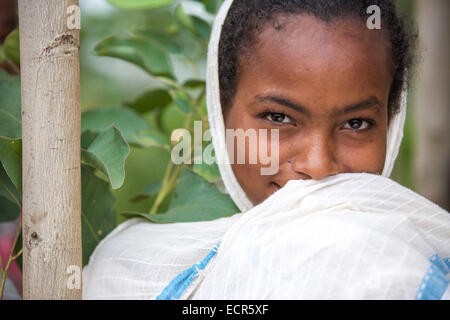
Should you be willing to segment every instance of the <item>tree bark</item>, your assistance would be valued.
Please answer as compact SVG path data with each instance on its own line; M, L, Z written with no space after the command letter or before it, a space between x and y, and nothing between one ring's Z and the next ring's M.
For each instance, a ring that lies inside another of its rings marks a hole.
M450 108L449 104L450 98L450 91L448 87L450 80L449 64L450 48L448 44L448 30L450 30L450 0L440 0L426 1L422 0L417 2L418 6L419 48L419 53L424 61L419 65L418 82L418 145L417 164L418 192L444 208L449 209L450 140Z
M70 5L78 5L78 0L19 0L19 14L22 102L23 196L23 299L81 299L81 285L77 285L73 277L79 277L82 268L81 241L81 182L80 159L80 96L79 73L79 30L75 29L70 30L67 22L70 16L67 12Z

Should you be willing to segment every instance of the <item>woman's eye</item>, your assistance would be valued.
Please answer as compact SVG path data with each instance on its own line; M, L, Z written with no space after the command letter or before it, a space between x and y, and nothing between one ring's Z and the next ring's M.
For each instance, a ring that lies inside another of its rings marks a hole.
M290 117L284 114L280 113L269 113L265 115L265 117L266 119L272 122L281 123L291 123L293 122Z
M344 125L344 129L350 129L355 131L359 131L363 130L368 129L370 128L372 124L369 121L361 119L351 119Z

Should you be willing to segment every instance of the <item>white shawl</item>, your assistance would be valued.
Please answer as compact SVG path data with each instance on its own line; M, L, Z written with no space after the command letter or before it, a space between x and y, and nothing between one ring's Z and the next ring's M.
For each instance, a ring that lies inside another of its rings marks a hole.
M402 93L400 110L390 122L387 141L387 151L383 177L367 174L341 174L319 181L290 181L287 185L258 206L253 206L238 183L227 158L224 123L220 103L218 72L218 47L221 29L232 0L225 0L215 20L208 49L207 74L207 101L209 122L219 168L226 190L243 213L213 221L169 224L155 224L139 219L132 219L120 225L99 244L83 271L83 299L155 299L176 275L202 260L217 243L221 242L217 255L195 279L180 298L207 299L372 299L400 299L429 298L431 289L439 291L437 298L449 296L444 287L448 274L443 258L450 258L450 215L429 201L387 178L391 173L401 142L406 112L406 88ZM426 281L427 274L434 281L440 276L440 287L432 287ZM434 272L436 265L441 266L440 273Z

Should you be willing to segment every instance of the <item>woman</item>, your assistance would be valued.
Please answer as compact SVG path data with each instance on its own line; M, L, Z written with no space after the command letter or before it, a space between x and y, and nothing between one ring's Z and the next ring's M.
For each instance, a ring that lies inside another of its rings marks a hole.
M118 227L97 248L84 272L84 298L236 299L441 299L449 296L450 216L446 212L422 197L388 179L399 149L406 109L406 72L410 59L408 55L409 40L390 0L350 1L226 0L222 6L214 23L208 54L207 86L208 115L220 172L227 191L243 213L209 222L156 225L133 219ZM254 130L278 136L278 141L267 146L271 154L277 153L277 170L267 175L260 174L267 163L249 161L252 146L227 148L226 130ZM366 8L375 5L381 10L381 29L368 29ZM234 154L245 152L245 163L236 163Z

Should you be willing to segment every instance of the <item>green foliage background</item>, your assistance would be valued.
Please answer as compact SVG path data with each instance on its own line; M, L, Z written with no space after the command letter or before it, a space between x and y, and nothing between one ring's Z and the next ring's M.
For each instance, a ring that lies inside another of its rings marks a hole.
M218 8L215 0L199 1L195 3L202 13L190 15L184 9L184 3L167 0L138 0L128 1L110 0L121 10L116 10L108 17L83 21L81 65L82 100L81 143L83 264L87 263L90 255L100 241L119 223L127 218L140 217L155 223L208 220L231 215L239 211L227 194L222 194L214 184L221 179L216 165L196 164L176 165L170 161L171 147L178 141L171 141L171 133L179 127L192 132L194 119L204 122L204 131L208 126L206 116L205 72L206 50L214 11ZM0 71L0 222L17 220L21 210L21 129L20 76ZM0 62L5 63L14 70L19 70L19 33L15 29L0 47ZM122 80L119 74L104 74L110 67L96 65L107 59L124 64L128 77L121 85L116 79ZM129 26L130 17L135 17L138 24ZM21 242L12 253L20 253Z
M178 26L184 29L189 29L175 17L176 2L168 6L159 8L115 10L106 15L95 16L83 11L82 5L81 54L81 85L82 108L87 109L103 105L110 105L122 102L129 103L139 98L142 93L152 88L160 87L160 83L140 69L124 61L112 58L99 58L92 55L96 44L103 39L112 36L125 37L138 31L139 34L154 30L166 30L173 31ZM127 177L122 188L112 191L117 198L115 205L118 224L126 218L118 213L127 211L147 212L154 199L150 198L145 198L140 201L130 201L140 194L150 184L161 180L170 157L169 153L157 147L143 148L131 148L130 154L127 160L125 169ZM204 68L208 36L198 37L184 39L180 46L191 55L187 58L193 59L198 58L197 62L188 61L183 64L177 60L177 71L182 80L191 75L204 79L205 75ZM162 116L163 125L167 132L183 126L184 116L174 106L170 106ZM221 2L204 1L213 12ZM151 124L153 114L149 113L142 114ZM105 73L100 69L107 70L110 65L116 72ZM122 69L127 74L126 79L119 74ZM104 67L93 68L93 65L103 63ZM119 1L111 1L117 4Z

